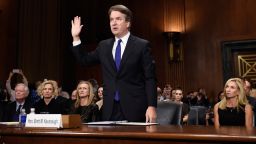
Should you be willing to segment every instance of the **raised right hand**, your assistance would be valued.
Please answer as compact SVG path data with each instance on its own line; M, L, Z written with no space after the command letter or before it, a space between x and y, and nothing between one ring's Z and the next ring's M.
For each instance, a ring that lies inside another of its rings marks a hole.
M73 41L77 41L80 40L80 37L79 37L81 30L83 26L82 24L81 26L81 17L75 16L77 17L73 17L75 18L71 21L72 28L71 26L71 32L73 39Z

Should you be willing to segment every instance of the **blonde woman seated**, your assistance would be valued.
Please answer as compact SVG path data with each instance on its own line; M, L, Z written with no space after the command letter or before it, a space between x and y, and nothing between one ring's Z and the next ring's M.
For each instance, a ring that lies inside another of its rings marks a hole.
M214 125L217 127L225 125L236 126L244 126L249 127L247 128L253 127L253 113L252 108L248 102L246 98L246 94L244 90L243 81L239 78L230 78L226 83L224 87L224 98L214 106Z
M39 96L42 96L42 99L35 103L35 112L38 114L67 114L67 112L65 110L65 106L61 103L60 103L54 98L58 96L58 89L57 82L53 80L46 80L42 83L41 83L37 90Z
M93 88L90 82L86 81L82 81L78 84L77 89L77 98L75 102L73 104L71 110L71 114L80 114L81 117L81 121L84 123L95 121L97 120L97 118L99 110L97 105L93 103L92 102L92 101L94 97Z

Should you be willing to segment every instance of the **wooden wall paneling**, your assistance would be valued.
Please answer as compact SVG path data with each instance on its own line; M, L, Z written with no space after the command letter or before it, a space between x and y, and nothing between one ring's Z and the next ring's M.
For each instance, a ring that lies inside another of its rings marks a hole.
M40 0L38 1L29 0L25 1L21 1L19 10L19 49L18 53L19 55L18 64L20 68L22 68L29 81L34 82L45 78L60 81L61 75L62 63L60 59L63 49L60 45L60 9L60 0Z
M164 19L164 31L167 32L181 32L181 36L182 38L185 32L186 34L185 23L185 1L183 0L164 0L164 13L163 11ZM169 61L169 55L168 46L165 48L167 56L167 60L165 60L166 72L165 71L166 82L171 84L174 88L179 86L183 89L186 89L185 80L184 61L178 62L173 62ZM181 37L181 41L183 44L183 40ZM182 47L183 49L183 45L182 43Z
M215 97L219 90L223 90L223 82L221 54L221 42L226 40L255 39L256 31L256 19L254 6L256 1L252 0L214 0L161 0L157 1L153 0L143 0L139 1L127 0L123 1L119 0L111 1L111 3L103 2L98 0L94 1L86 1L80 0L74 1L68 0L64 1L58 0L25 0L27 1L2 0L0 4L6 3L0 7L2 11L0 15L0 39L1 43L0 56L0 68L4 70L0 72L0 79L6 79L11 68L17 66L22 68L30 81L34 81L46 77L64 81L67 85L81 78L94 77L100 81L101 77L98 69L93 68L90 72L88 68L77 66L76 62L71 57L68 48L72 41L70 35L70 20L76 15L81 15L85 24L85 28L81 37L86 39L89 46L97 45L98 41L112 36L109 28L108 17L105 15L110 5L120 3L127 5L134 12L134 19L131 31L134 34L149 40L152 45L152 52L156 62L159 85L162 86L166 83L170 83L175 86L179 86L184 87L185 92L201 87L205 88L210 97ZM181 63L169 64L165 40L162 34L165 30L175 30L178 26L182 32L182 39L184 51L184 61Z
M210 97L215 97L219 91L223 89L223 83L221 55L220 51L221 45L221 41L225 41L227 39L235 39L237 40L247 38L253 38L253 35L255 35L255 28L250 23L255 21L255 16L252 14L255 10L250 6L256 3L253 1L245 1L239 0L227 1L215 0L217 1L204 0L194 1L186 0L186 24L187 36L185 39L185 67L188 72L186 74L186 83L187 89L195 89L199 87L204 87L207 91Z
M0 11L1 9L0 16L0 44L1 42L0 51L0 70L1 68L0 75L0 81L4 83L8 77L11 69L17 66L16 62L17 52L16 54L17 44L17 14L18 2L15 0L1 0L0 3Z

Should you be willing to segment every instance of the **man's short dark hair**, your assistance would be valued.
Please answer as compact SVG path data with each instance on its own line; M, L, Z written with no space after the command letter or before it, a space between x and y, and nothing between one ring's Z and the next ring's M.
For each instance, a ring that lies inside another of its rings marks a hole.
M108 13L110 17L111 12L114 11L118 11L122 13L126 16L125 19L126 21L131 22L132 20L132 13L126 6L122 5L113 5L115 6L111 6L108 12Z

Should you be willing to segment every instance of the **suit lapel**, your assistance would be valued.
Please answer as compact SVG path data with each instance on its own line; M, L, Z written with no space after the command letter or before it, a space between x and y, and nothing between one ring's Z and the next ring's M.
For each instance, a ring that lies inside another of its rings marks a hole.
M112 38L109 42L106 48L107 58L110 64L111 68L115 71L117 71L116 65L115 64L115 60L114 62L112 51L114 43L114 38Z
M130 36L127 42L126 47L121 60L120 69L119 71L121 71L127 61L128 57L132 54L134 45L135 44L134 41L134 39L135 41L134 36L130 35Z

